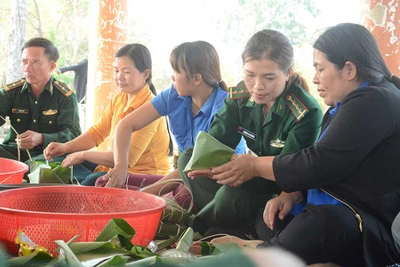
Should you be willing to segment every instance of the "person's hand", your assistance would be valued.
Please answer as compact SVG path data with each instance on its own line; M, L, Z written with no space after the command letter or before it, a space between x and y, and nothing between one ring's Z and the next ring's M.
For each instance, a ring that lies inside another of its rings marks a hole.
M189 177L193 179L194 178L202 176L205 177L203 176L207 177L212 178L212 176L215 174L212 172L212 168L208 168L210 169L194 170L189 172L188 175Z
M43 154L46 160L53 161L53 157L61 156L65 154L67 149L66 144L64 143L51 142L45 149L43 152Z
M29 130L21 134L17 135L16 144L22 149L27 149L29 150L39 145L43 144L44 138L42 134Z
M106 187L111 187L120 188L125 184L127 176L127 168L117 167L112 168L114 169L109 170L107 174L101 177L102 180L107 182L105 186Z
M302 199L302 195L300 192L296 192L290 193L282 192L279 196L272 199L268 201L264 210L263 217L264 221L268 227L272 230L274 229L274 221L277 214L279 219L282 220L285 218L295 204Z
M240 154L236 154L232 156L231 161L225 164L218 167L211 168L211 170L207 170L191 171L188 175L193 178L197 176L202 175L207 176L217 181L218 184L227 185L234 187L239 187L245 182L257 176L257 173L255 167L255 160L258 158L253 156Z
M80 151L81 152L77 152L70 154L62 161L61 166L65 167L69 167L70 166L79 164L83 162L84 160L84 152Z

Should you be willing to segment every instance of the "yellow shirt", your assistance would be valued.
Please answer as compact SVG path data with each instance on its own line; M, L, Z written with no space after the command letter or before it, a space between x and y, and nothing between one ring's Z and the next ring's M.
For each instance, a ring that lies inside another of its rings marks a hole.
M168 153L169 149L169 138L166 119L163 117L145 127L133 133L131 139L128 163L128 173L138 173L164 175L168 173L170 168ZM119 93L113 97L99 120L87 131L95 141L97 145L101 144L108 136L110 139L110 144L113 144L114 135L118 122L127 115L144 104L150 101L154 96L151 92L147 83L128 104L128 95L125 93ZM107 172L110 168L100 165L95 170L95 172Z

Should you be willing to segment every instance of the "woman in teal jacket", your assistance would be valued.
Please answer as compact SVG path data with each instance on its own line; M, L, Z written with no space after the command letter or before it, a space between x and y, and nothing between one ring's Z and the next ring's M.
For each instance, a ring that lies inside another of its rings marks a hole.
M224 107L215 117L208 134L233 149L243 136L249 149L259 156L276 155L295 152L314 144L320 132L322 113L319 105L315 99L303 88L308 86L299 75L293 73L293 48L288 38L281 33L273 30L263 30L254 34L248 42L242 55L244 74L244 83L240 83L237 87L230 89L230 98L225 100ZM195 202L201 210L194 218L191 224L194 230L206 235L218 232L232 233L241 236L252 233L255 218L258 212L262 210L268 200L278 195L281 191L276 183L257 177L237 188L227 185L222 186L215 181L205 177L189 178L183 171L192 153L191 148L182 154L178 163L181 177L192 193Z

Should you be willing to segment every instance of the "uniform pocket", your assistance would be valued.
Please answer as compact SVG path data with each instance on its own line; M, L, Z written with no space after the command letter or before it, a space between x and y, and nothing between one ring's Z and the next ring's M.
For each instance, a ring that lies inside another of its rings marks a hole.
M27 128L28 123L29 125L30 115L31 114L23 113L11 113L10 118L11 125L12 125L17 132L18 134L23 133Z
M40 120L40 130L45 133L49 133L53 132L58 129L57 124L57 122L58 114L53 114L51 115L41 115Z

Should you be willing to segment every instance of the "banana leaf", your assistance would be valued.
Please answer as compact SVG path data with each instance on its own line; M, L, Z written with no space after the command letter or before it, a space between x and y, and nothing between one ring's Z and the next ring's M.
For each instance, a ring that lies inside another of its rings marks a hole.
M42 252L36 252L32 254L8 260L9 266L43 266L47 267L64 266L80 266L84 267L93 266L183 266L194 261L206 261L209 256L205 256L199 257L187 251L192 243L193 237L193 231L190 227L181 238L176 249L170 249L153 253L148 248L140 246L135 246L130 243L130 239L135 232L130 225L121 219L112 219L97 239L103 241L87 242L75 242L75 237L67 242L60 240L55 241L60 247L60 252L58 257L54 258L47 254ZM236 249L230 245L225 249L221 248L226 244L215 244L213 251L208 253L214 255L223 252ZM128 242L130 246L124 246ZM131 250L126 248L131 246Z
M183 172L189 172L193 170L207 169L218 166L222 165L230 161L235 150L231 148L220 142L206 132L200 131L196 139L195 145L193 149L192 157L187 164Z
M182 251L188 252L193 241L194 236L194 232L192 228L190 226L185 232L177 244L176 249Z
M167 222L161 221L159 225L158 230L156 234L156 239L158 240L163 239L167 239L171 237L176 237L177 239L186 231L187 227L187 226L182 225L174 223Z
M16 257L12 258L7 261L9 266L43 266L49 263L53 260L53 257L48 254L41 251L37 252L35 252L29 255L20 257Z
M180 206L175 200L167 199L169 198L163 198L167 201L167 205L166 208L163 212L161 218L162 222L179 223L177 224L187 225L192 216L192 214L185 209Z
M38 161L32 160L29 162L30 170L30 174L28 174L28 178L30 179L30 183L55 183L68 184L72 184L72 167L62 167L60 162L55 162L47 163L43 161Z

